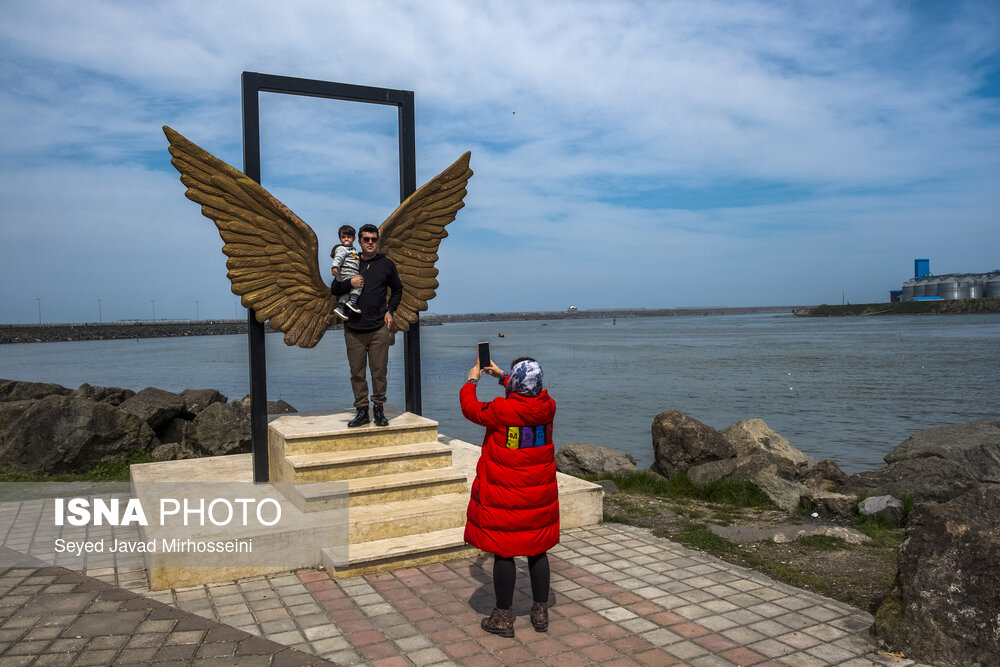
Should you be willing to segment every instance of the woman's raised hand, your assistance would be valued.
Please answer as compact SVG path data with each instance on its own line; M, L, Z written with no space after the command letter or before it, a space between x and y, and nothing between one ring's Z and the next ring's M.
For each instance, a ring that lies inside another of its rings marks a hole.
M501 368L497 366L495 362L492 359L489 367L483 369L486 373L490 375L498 378L502 377L505 373Z

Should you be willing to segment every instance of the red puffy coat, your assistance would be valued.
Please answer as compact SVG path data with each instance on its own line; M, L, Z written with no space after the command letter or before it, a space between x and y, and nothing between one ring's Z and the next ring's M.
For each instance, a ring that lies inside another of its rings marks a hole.
M504 557L536 555L548 550L559 542L559 510L554 449L551 439L551 425L556 409L555 403L544 390L536 398L515 394L486 403L477 401L475 384L465 383L460 392L462 412L468 420L487 427L468 506L464 541L482 550ZM521 431L528 440L537 436L543 445L522 448ZM535 429L521 429L526 426L541 428Z

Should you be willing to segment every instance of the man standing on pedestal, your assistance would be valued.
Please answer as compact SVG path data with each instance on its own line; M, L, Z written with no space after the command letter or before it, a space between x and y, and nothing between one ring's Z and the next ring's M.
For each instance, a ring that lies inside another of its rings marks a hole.
M375 225L365 224L359 230L360 251L360 273L347 281L333 283L331 291L338 296L354 287L363 288L357 302L361 314L351 313L344 325L344 335L351 376L351 382L355 400L356 416L348 423L349 427L365 426L370 422L368 406L368 386L366 378L366 362L370 369L372 381L372 421L378 426L389 425L382 408L386 400L388 356L391 339L390 329L395 311L401 301L403 288L394 263L384 255L377 252L379 232Z

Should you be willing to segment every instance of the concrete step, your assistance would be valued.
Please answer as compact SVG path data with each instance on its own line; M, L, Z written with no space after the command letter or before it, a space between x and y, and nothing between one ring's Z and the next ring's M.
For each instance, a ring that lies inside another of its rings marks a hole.
M310 512L342 508L349 502L350 507L390 502L400 500L417 500L441 494L468 493L467 477L464 471L451 467L412 471L338 481L314 482L297 484L281 483L281 490L301 511Z
M438 422L387 406L385 412L390 424L385 427L378 427L371 424L361 427L349 428L346 423L355 416L353 411L322 412L291 414L273 418L268 424L268 437L269 457L272 462L286 456L322 452L372 448L382 446L411 444L436 440Z
M372 448L302 454L284 457L280 463L282 470L279 479L296 483L344 480L439 468L451 467L451 448L436 441L413 444L389 445Z
M373 505L365 505L349 508L348 542L353 549L360 543L408 535L419 540L419 534L464 526L469 497L465 492L437 495L417 500L403 500Z
M343 549L328 548L322 550L322 564L332 576L339 577L356 576L376 572L472 556L480 551L464 543L464 526L437 530L415 536L411 535L371 541L351 545L345 554Z

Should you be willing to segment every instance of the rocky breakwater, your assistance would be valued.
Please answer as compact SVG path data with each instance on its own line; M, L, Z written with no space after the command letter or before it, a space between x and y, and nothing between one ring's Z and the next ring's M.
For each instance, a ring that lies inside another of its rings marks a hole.
M214 389L189 389L176 393L150 387L137 392L115 387L97 387L85 384L74 390L55 384L0 379L0 465L31 473L47 474L84 472L99 464L113 463L143 453L150 453L155 461L249 452L251 442L248 398L231 401ZM293 407L282 401L268 403L268 414L295 412Z
M27 325L0 325L0 344L9 343L60 342L73 341L126 339L190 336L247 334L247 324L245 320L200 320L196 321L163 321L63 324ZM270 333L271 329L268 325L265 330Z
M652 422L653 471L667 477L683 473L699 487L724 478L747 480L758 487L780 508L790 511L804 508L839 525L859 515L880 515L889 526L899 527L902 519L902 498L911 497L915 502L897 558L897 569L890 595L876 612L873 635L888 649L934 665L996 665L1000 650L1000 421L985 420L918 431L885 456L887 467L848 476L831 459L810 465L809 458L758 418L739 422L719 431L678 411L660 413ZM570 474L609 475L636 469L628 456L603 447L575 444L562 447L556 457L559 470ZM827 534L840 536L835 524ZM794 525L781 534L796 534Z

